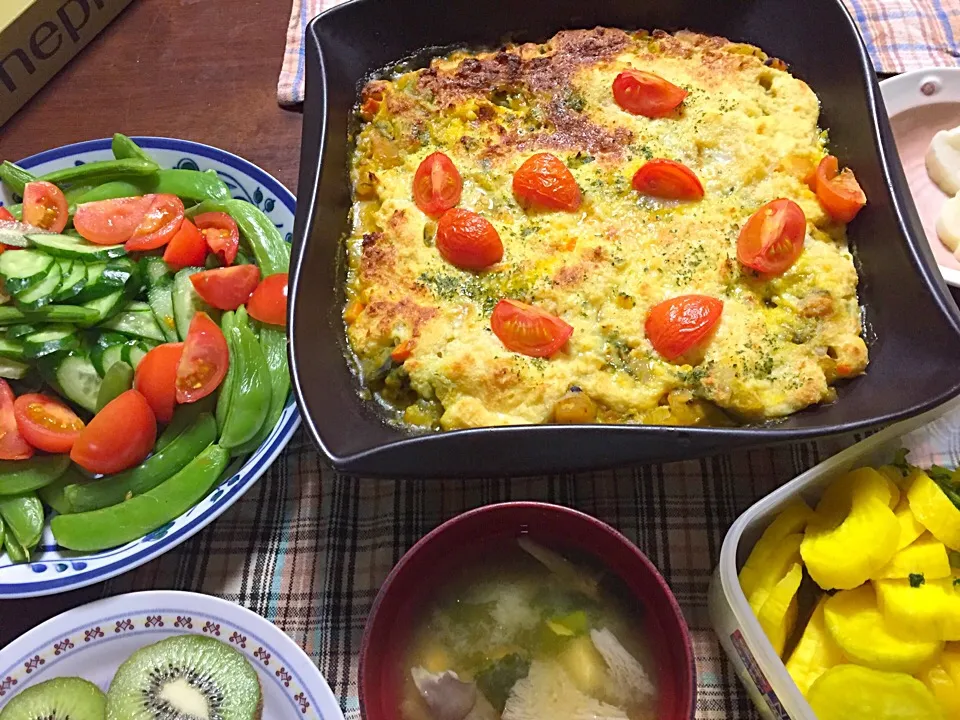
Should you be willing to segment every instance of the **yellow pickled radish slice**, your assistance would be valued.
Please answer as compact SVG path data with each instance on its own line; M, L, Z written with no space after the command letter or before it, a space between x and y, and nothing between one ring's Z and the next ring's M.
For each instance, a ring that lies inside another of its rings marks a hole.
M942 490L927 474L920 470L916 470L911 473L907 494L912 512L921 523L939 540L952 550L960 550L960 508L956 507Z
M826 628L824 617L824 606L829 596L824 596L820 599L797 644L786 663L786 667L791 677L804 695L806 696L812 683L830 668L844 661L843 653L830 636Z
M904 475L899 468L893 465L878 466L877 471L899 488L904 479Z
M841 591L827 600L824 609L824 617L827 630L849 661L879 670L915 673L938 657L942 648L941 641L920 639L890 622L886 622L878 606L877 597L872 586L868 584L852 590ZM884 583L896 583L906 581L878 581Z
M867 488L854 488L845 508L837 506L818 507L814 518L808 525L800 550L802 558L812 579L823 589L852 589L864 583L886 565L895 553L900 534L900 525L890 507Z
M796 595L802 579L803 572L801 563L797 562L793 564L788 572L772 589L757 615L761 627L773 646L778 655L782 655L787 638L791 635L795 626L797 617L797 608Z
M754 614L759 614L760 610L774 588L787 574L793 565L800 562L800 546L804 536L800 533L794 533L783 538L780 543L765 560L757 575L755 586L752 593L748 595L748 601Z
M898 487L886 477L873 468L863 467L851 471L836 479L828 485L816 507L816 512L823 515L828 515L832 512L842 515L848 513L851 501L857 495L862 497L868 495L874 496L892 509L897 504L894 500L893 493Z
M923 576L925 580L931 580L940 579L952 576L952 570L950 566L946 546L929 533L925 533L910 545L897 552L885 566L875 575L873 579L903 579L915 575Z
M849 664L834 666L818 678L810 688L807 698L818 720L944 720L944 716L934 696L922 682L904 673L885 672Z
M949 720L960 718L960 650L953 650L947 647L941 656L939 663L931 666L923 670L918 677L928 688L940 704L944 714Z
M950 598L948 594L952 594L952 579L923 581L918 578L911 580L880 580L874 581L879 609L887 625L895 630L898 636L908 636L925 641L939 641L956 638L947 637L950 630L949 626Z
M910 508L909 502L906 493L901 495L900 501L894 510L895 515L900 525L900 535L897 547L898 551L908 546L917 540L927 530L916 517Z
M740 573L739 579L745 595L749 598L760 585L767 559L771 555L787 536L802 533L813 514L812 510L799 496L788 503L766 529L751 551Z

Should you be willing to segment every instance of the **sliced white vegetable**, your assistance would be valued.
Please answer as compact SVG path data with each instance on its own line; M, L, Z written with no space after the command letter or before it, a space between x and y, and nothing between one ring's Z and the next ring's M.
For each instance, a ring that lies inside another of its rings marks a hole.
M936 225L937 233L942 243L949 249L956 254L960 246L960 195L957 195L943 203Z
M935 134L926 153L925 160L927 171L931 179L947 194L953 196L960 192L960 126L950 130L940 131Z

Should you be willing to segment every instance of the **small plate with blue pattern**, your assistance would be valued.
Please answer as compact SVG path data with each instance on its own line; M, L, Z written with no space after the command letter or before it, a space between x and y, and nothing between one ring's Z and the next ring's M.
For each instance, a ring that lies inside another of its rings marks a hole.
M300 420L292 393L279 421L265 441L254 453L233 463L225 478L206 498L172 522L140 539L120 547L94 554L82 554L59 548L48 527L30 562L16 565L4 554L0 554L0 599L37 596L63 592L105 580L140 566L186 540L208 525L240 498L268 468L288 442L299 425ZM292 236L296 199L280 182L255 165L231 153L195 142L157 137L135 137L135 141L149 153L162 167L201 170L213 169L228 187L233 197L253 203L269 217L288 241ZM38 175L69 166L113 158L110 139L98 139L65 146L25 158L17 164ZM0 186L0 205L12 204L14 199L8 191Z
M195 593L172 591L148 591L121 595L97 601L66 612L32 629L0 651L0 709L26 687L58 677L79 676L95 684L105 691L119 666L138 649L176 635L194 634L218 639L243 654L258 673L263 697L263 719L300 718L304 720L343 720L344 716L338 702L315 664L297 644L269 621L247 609L221 599Z

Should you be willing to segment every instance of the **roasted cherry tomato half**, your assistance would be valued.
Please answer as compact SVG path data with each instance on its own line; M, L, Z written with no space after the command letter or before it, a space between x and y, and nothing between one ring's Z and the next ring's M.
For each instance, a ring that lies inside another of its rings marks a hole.
M229 352L226 340L220 328L206 313L201 311L196 313L190 325L176 373L176 401L181 404L194 402L214 392L223 380L229 365Z
M131 389L121 394L101 409L79 434L70 453L71 460L90 472L107 474L119 472L139 464L150 454L156 441L157 425L155 416L145 397L136 390Z
M455 208L443 213L437 224L435 245L443 258L460 269L481 270L501 261L504 251L502 242L494 226L487 220L478 214L471 211Z
M721 317L723 306L723 301L709 296L692 294L675 297L662 302L651 308L647 316L645 324L646 335L657 352L667 360L674 360L700 344L707 338Z
M194 225L200 230L212 252L219 256L224 265L231 265L235 259L239 248L239 231L236 223L228 214L221 212L211 212L198 215L193 219Z
M537 307L509 299L499 301L495 307L491 317L491 329L508 350L529 356L547 358L559 351L571 336L573 332L573 327L561 319Z
M442 152L434 152L426 157L420 164L415 174L413 182L413 194L415 203L419 209L430 216L437 216L457 205L460 201L463 184L461 176L450 158Z
M190 266L203 266L209 249L205 238L190 220L185 218L179 229L164 249L163 260L175 270Z
M562 160L550 153L539 153L527 158L514 174L512 184L513 192L518 202L524 207L534 206L549 209L575 211L579 208L582 200L581 192L574 177Z
M247 264L213 269L196 273L190 277L191 282L199 295L210 305L222 310L235 310L241 305L247 302L251 295L257 287L260 277L259 269L254 265Z
M151 199L151 204L148 210L129 239L125 242L125 249L132 252L156 249L168 243L176 234L184 219L184 205L178 196L170 194L156 194L144 196Z
M247 304L247 310L250 316L261 322L285 327L286 321L288 298L288 273L277 273L266 277L258 284Z
M632 179L632 185L634 189L643 194L664 199L687 200L698 200L704 197L704 188L695 173L689 168L681 163L666 159L654 159L647 162L637 170Z
M613 93L616 103L623 109L632 114L655 118L667 115L680 105L689 92L652 73L635 70L627 70L618 74L613 83Z
M15 414L15 401L13 392L6 380L0 379L0 460L23 460L32 457L34 453L34 448L28 444L20 432Z
M838 160L835 156L829 155L822 159L817 169L814 182L816 194L823 208L834 221L844 223L849 223L866 203L867 199L854 174L848 167L838 173Z
M18 428L25 441L35 448L50 453L69 453L84 426L83 422L73 410L60 401L42 394L32 393L21 396L14 401L14 413Z
M165 343L152 348L142 359L135 372L133 388L143 394L159 422L169 422L172 418L176 402L176 382L178 365L184 349L184 343Z
M68 204L63 192L54 184L43 181L34 181L26 184L23 195L22 219L24 223L46 230L59 233L65 228L68 221Z
M6 207L0 206L0 220L5 221L9 221L14 222L17 220L14 216Z
M781 198L764 205L748 219L740 231L737 243L737 257L740 263L761 273L770 274L781 274L791 267L802 253L806 229L806 220L802 209L792 200Z
M129 240L152 205L152 199L146 196L105 200L78 205L74 217L74 227L81 236L91 242L103 245L111 245L122 244Z

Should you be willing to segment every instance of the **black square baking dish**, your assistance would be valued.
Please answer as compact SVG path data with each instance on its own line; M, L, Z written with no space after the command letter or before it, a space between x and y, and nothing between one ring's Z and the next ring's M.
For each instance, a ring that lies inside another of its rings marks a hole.
M910 417L960 393L960 315L936 269L902 173L873 70L855 25L839 0L716 0L708 3L683 0L606 0L591 3L580 0L416 0L354 0L320 15L309 24L306 33L306 96L291 287L290 346L295 390L307 429L336 469L350 473L404 477L469 476L567 471L688 458L741 448L848 433ZM756 45L788 64L792 73L807 82L822 100L821 126L830 129L831 147L854 168L870 202L848 229L860 276L859 293L871 355L868 373L840 387L837 402L808 409L776 424L730 428L686 428L622 425L501 427L418 434L386 424L374 403L361 398L359 384L345 360L346 340L341 317L345 272L342 239L349 229L348 128L359 90L368 75L408 57L421 66L450 46L488 48L510 41L543 41L560 30L599 26L675 30L686 28Z

